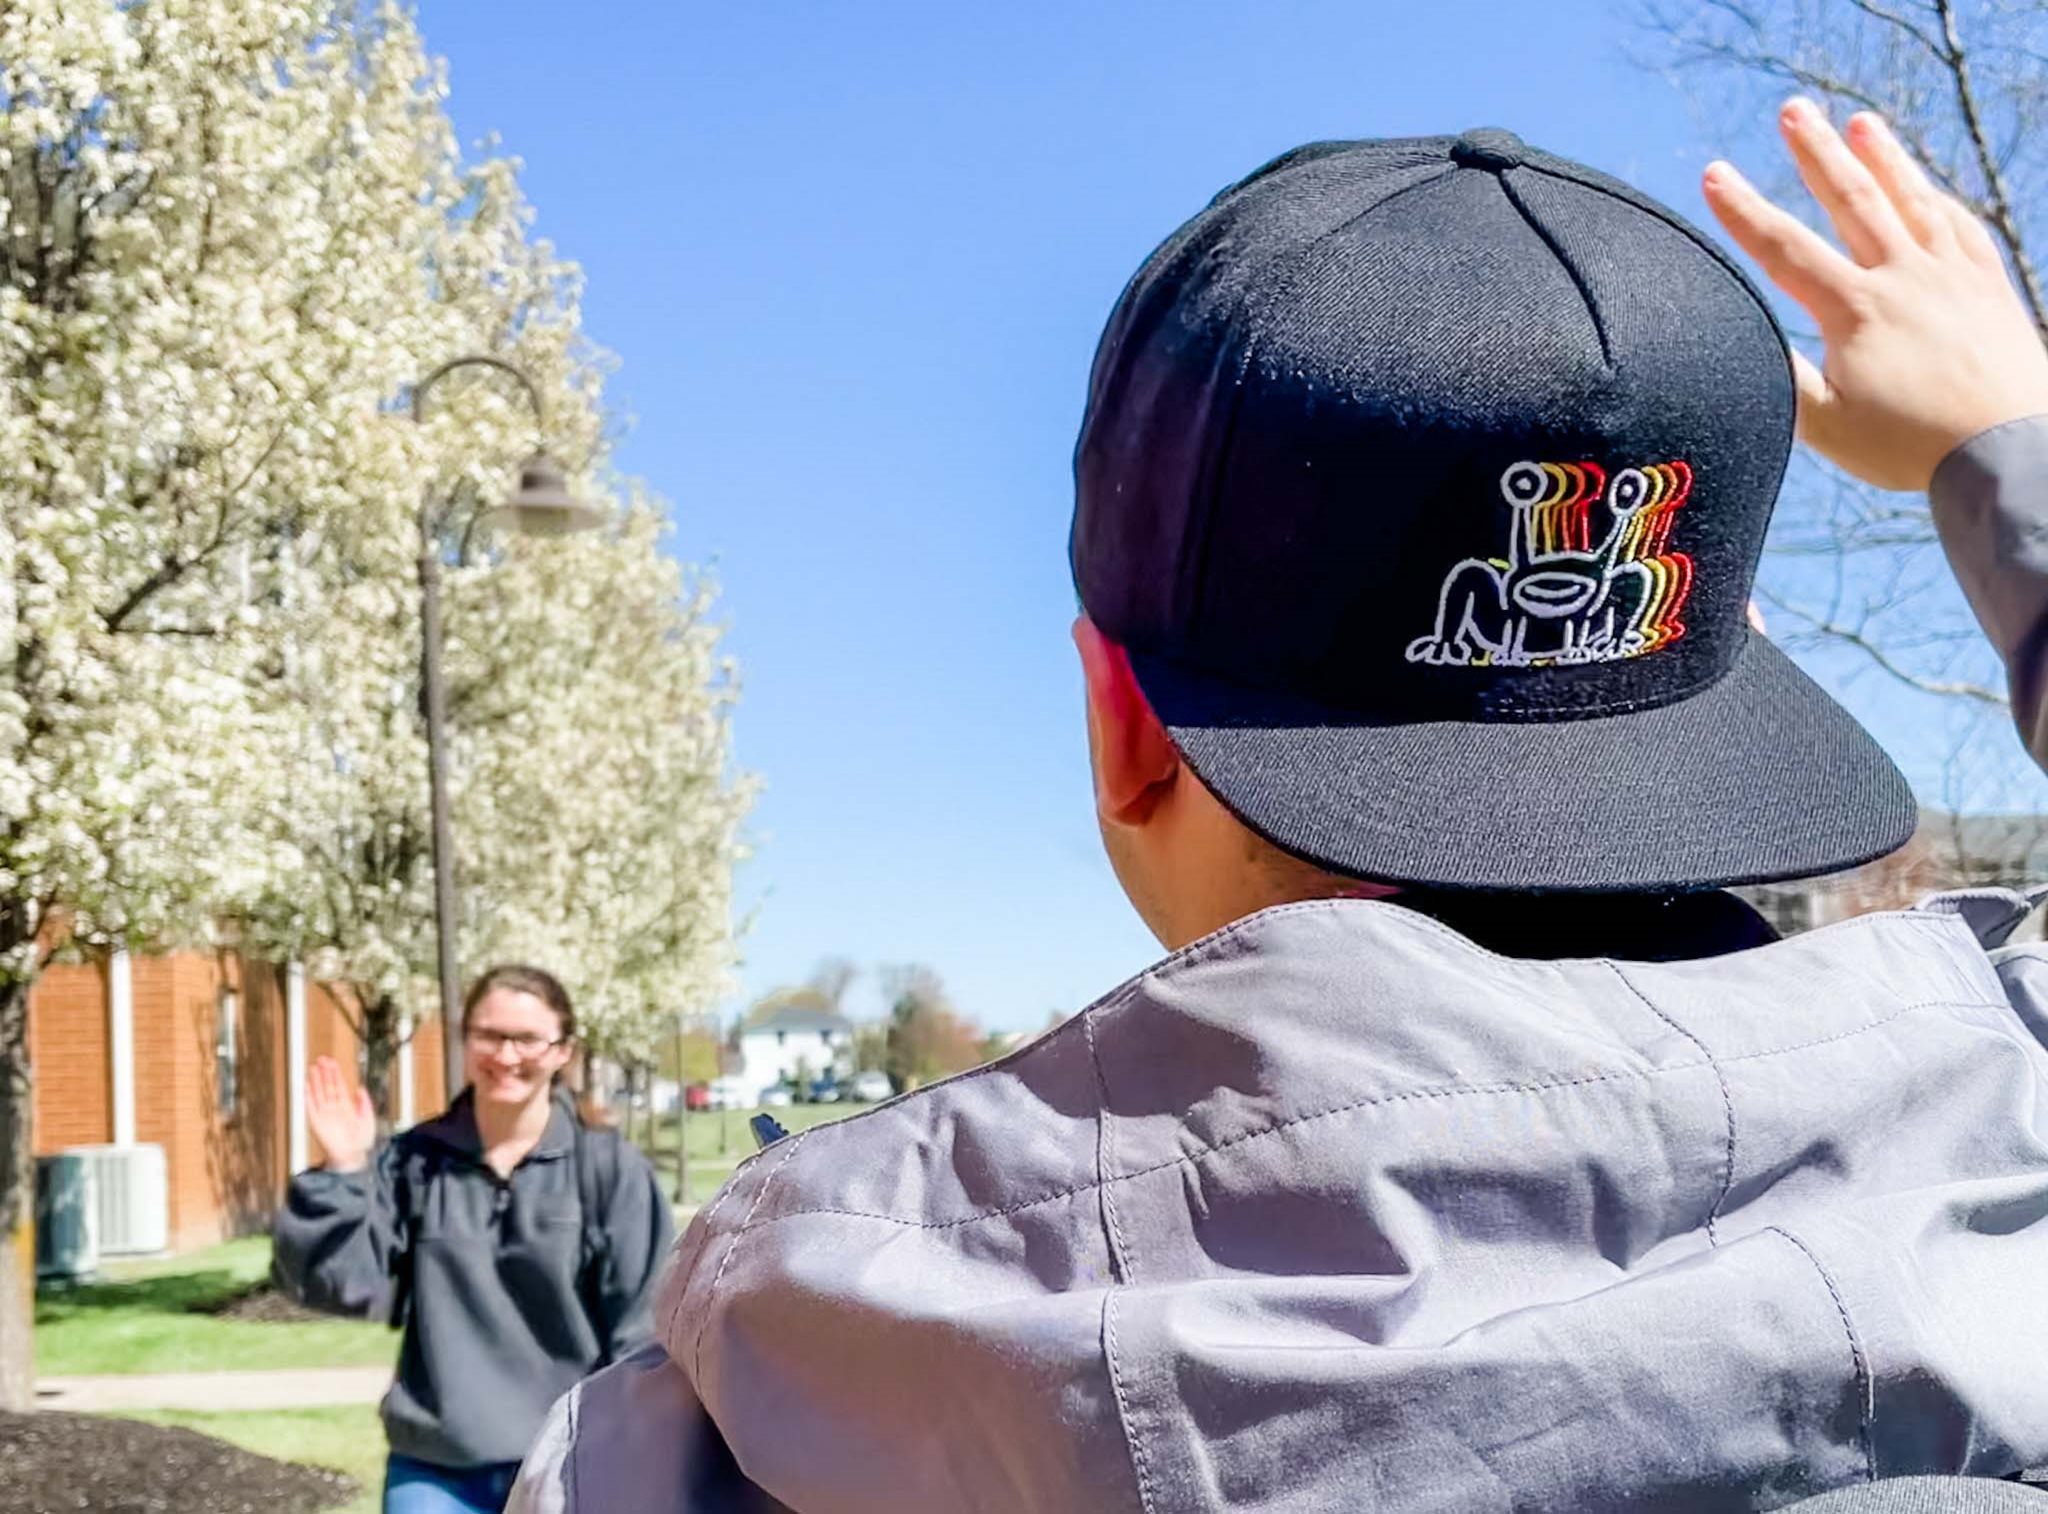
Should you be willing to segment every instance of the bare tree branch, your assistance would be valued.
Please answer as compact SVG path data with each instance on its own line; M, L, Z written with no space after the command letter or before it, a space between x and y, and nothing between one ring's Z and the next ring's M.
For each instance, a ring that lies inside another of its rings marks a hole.
M1906 687L1931 696L1966 700L1999 709L2009 709L2007 696L1995 689L1969 681L1932 679L1916 673L1898 663L1884 646L1871 638L1863 628L1817 614L1768 590L1760 595L1776 610L1786 613L1826 639L1858 650L1876 667Z
M1856 9L1893 28L1910 40L1938 62L1946 62L1942 44L1905 18L1872 0L1846 0Z
M2048 337L2048 302L2044 302L2042 288L2021 233L2007 179L1990 144L1968 57L1962 44L1953 0L1932 0L1942 24L1946 63L1953 81L1959 110L1985 180L1990 206L1987 218L2006 250L2038 330Z
M2033 319L2048 338L2048 302L2026 232L2048 187L2043 131L2048 125L2048 2L2006 0L1639 0L1651 29L1668 43L1667 63L1720 80L1733 101L1765 106L1768 92L1794 88L1832 105L1881 112L1928 177L1987 225L2004 253ZM2004 711L2007 703L1987 649L1945 565L1925 500L1881 494L1819 468L1801 466L1788 478L1781 518L1771 539L1772 586L1759 594L1798 643L1843 648L1899 686L1976 712ZM1800 204L1799 187L1788 171L1778 190ZM1766 110L1754 135L1771 136Z

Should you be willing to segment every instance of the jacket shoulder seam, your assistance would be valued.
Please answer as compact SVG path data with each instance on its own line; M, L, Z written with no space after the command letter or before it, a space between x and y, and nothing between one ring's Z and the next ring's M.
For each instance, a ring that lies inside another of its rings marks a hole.
M1847 1039L1881 1027L1910 1013L1937 1008L2010 1009L2010 1004L1948 998L1913 1002L1849 1030L1796 1043L1715 1059L1703 1058L1648 1067L1631 1067L1530 1081L1424 1087L1374 1095L1308 1111L1204 1145L1195 1146L1148 1165L1124 1172L1106 1173L1093 1180L944 1221L828 1205L802 1207L756 1218L752 1209L742 1228L768 1226L813 1215L871 1219L914 1229L933 1231L958 1229L1089 1194L1099 1187L1132 1181L1160 1171L1198 1163L1219 1152L1312 1122L1374 1107L1471 1096L1528 1095L1621 1081L1649 1079L1726 1064L1788 1054Z
M563 1467L563 1487L565 1510L572 1514L581 1508L580 1485L578 1463L581 1446L580 1415L583 1382L573 1386L567 1397L565 1417L566 1450Z
M1710 1245L1718 1245L1717 1220L1733 1188L1736 1168L1737 1140L1736 1109L1726 1073L1715 1053L1702 1038L1655 1003L1617 962L1608 962L1609 968L1630 994L1660 1021L1695 1047L1714 1072L1723 1108L1725 1127L1725 1151L1722 1181L1705 1217L1704 1230Z
M1133 1469L1141 1511L1150 1514L1154 1507L1149 1460L1131 1418L1129 1403L1117 1350L1116 1315L1117 1289L1104 1290L1102 1314L1102 1335L1105 1364L1119 1421Z
M679 1273L680 1280L661 1335L664 1340L673 1338L676 1327L689 1297L690 1285L715 1236L713 1226L717 1213L741 1185L736 1177L724 1186L701 1216L702 1226L701 1239L689 1258L686 1269ZM684 1268L681 1242L672 1265L680 1269Z
M1874 1383L1870 1362L1843 1295L1833 1275L1807 1243L1782 1225L1771 1225L1766 1229L1778 1235L1802 1254L1825 1287L1835 1307L1849 1347L1858 1395L1858 1436L1864 1450L1866 1481L1876 1482L1878 1476L1873 1429L1875 1412Z
M706 1396L702 1368L703 1348L719 1287L745 1235L751 1227L776 1178L794 1157L809 1132L805 1131L790 1139L789 1148L779 1163L767 1172L761 1185L740 1224L733 1233L704 1297L698 1328L692 1350L692 1379L702 1397Z
M1114 1132L1106 1076L1098 1053L1093 1021L1086 1023L1086 1044L1095 1079L1098 1103L1097 1118L1096 1171L1093 1186L1098 1192L1106 1245L1116 1279L1125 1283L1133 1281L1135 1275L1127 1241L1123 1233L1114 1200L1114 1187L1106 1179L1114 1167Z

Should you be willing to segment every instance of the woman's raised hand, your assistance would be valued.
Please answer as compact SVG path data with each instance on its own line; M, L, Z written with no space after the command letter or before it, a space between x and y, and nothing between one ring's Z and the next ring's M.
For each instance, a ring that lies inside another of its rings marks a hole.
M376 1121L368 1092L359 1086L351 1089L334 1058L323 1056L316 1060L307 1074L307 1121L326 1154L325 1167L333 1171L356 1171L366 1166L376 1140Z
M1843 248L1836 247L1757 191L1724 161L1707 167L1705 197L1728 233L1817 324L1825 347L1820 368L1796 356L1800 438L1855 477L1891 490L1924 490L1944 456L1977 433L2012 420L2048 412L2048 348L2006 271L1990 232L1959 202L1935 187L1880 118L1866 111L1849 119L1845 141L1813 102L1794 98L1782 110L1779 124L1802 179L1826 213Z

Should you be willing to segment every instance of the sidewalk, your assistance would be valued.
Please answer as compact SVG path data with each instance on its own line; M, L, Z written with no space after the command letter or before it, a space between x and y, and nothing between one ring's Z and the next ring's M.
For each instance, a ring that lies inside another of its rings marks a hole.
M377 1367L43 1377L36 1383L37 1405L41 1408L87 1413L153 1409L228 1411L304 1408L377 1403L391 1383L392 1369Z

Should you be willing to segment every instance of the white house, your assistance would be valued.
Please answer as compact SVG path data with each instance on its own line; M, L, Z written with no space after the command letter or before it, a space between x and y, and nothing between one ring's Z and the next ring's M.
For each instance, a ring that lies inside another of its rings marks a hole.
M740 1037L741 1077L746 1085L757 1092L793 1078L804 1083L828 1073L842 1079L851 1072L854 1029L851 1022L835 1011L809 1006L785 1006L743 1030Z

